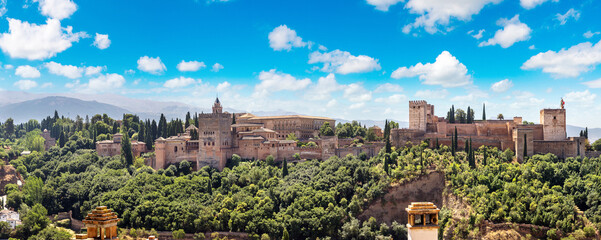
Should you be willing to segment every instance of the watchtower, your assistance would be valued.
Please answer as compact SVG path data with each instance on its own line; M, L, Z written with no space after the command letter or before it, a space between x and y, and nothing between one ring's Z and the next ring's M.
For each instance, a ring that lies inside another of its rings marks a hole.
M197 157L197 170L206 165L222 170L225 166L226 160L231 156L232 138L231 128L232 120L232 113L224 112L221 103L217 97L212 108L212 113L202 113L198 115L199 151Z
M413 202L406 209L408 216L408 221L407 225L408 233L408 240L434 240L438 239L438 232L439 228L438 221L438 216L440 209L436 207L437 206L430 202Z
M409 129L413 129L420 130L425 132L427 129L427 125L428 121L432 116L434 112L434 106L429 104L423 100L419 100L415 101L409 101Z
M567 139L566 130L566 109L542 109L540 112L540 122L543 126L543 137L545 141L561 141Z

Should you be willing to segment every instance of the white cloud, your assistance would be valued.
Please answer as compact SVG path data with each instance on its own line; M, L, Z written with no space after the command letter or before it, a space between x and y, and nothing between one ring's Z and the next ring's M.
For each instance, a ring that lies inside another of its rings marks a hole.
M52 18L60 20L65 18L69 18L77 9L77 5L71 0L32 0L35 2L39 2L39 8L42 15Z
M350 105L349 108L350 109L356 109L361 108L365 106L365 103L363 102L359 102L361 103L355 103Z
M303 47L307 45L307 43L302 41L302 38L297 35L296 31L289 28L285 25L281 25L273 29L273 31L269 33L268 38L270 43L270 47L276 51L288 50L289 51L294 47Z
M539 107L544 104L545 99L538 98L532 97L528 97L526 98L522 98L518 101L513 102L510 106L510 107L514 109L518 109L522 110L527 107Z
M331 73L324 77L320 77L315 85L311 87L311 88L305 95L305 99L312 100L326 100L331 98L330 94L333 92L344 89L344 85L338 84L336 79L335 74Z
M99 92L112 91L118 88L122 87L125 82L125 78L122 76L118 74L105 74L98 77L90 79L88 84L87 85L87 91L92 92Z
M216 88L217 92L224 92L231 87L231 84L229 82L225 81L226 82L219 83L217 87Z
M407 99L408 98L404 95L400 94L394 94L390 96L385 98L377 98L376 97L375 102L380 103L393 104L397 104L405 102Z
M582 73L592 70L597 65L601 63L601 41L594 45L589 42L585 42L573 46L568 49L562 49L558 52L552 51L542 52L532 57L523 64L521 68L527 70L536 69L540 68L544 73L549 73L556 78L569 77L577 77Z
M535 50L536 49L535 45L532 45L528 47L530 50Z
M565 95L564 99L567 103L572 102L581 103L587 105L592 104L596 98L596 94L592 94L589 90L587 90L580 92L574 91L570 92Z
M217 72L218 72L224 68L224 66L219 63L215 63L212 67L212 70L210 71Z
M107 48L110 46L111 42L110 38L109 40L108 34L102 34L96 33L95 38L93 45L102 50Z
M6 6L7 2L7 0L0 0L0 17L4 16L5 13L6 15L7 10Z
M363 103L372 99L372 93L364 88L361 83L351 83L344 89L344 93L343 96L348 100L352 102L361 102Z
M20 80L12 84L21 90L28 90L38 86L37 82L30 80Z
M194 61L189 61L187 62L183 60L177 65L177 69L182 72L189 71L193 72L197 71L202 68L206 67L205 63L204 62Z
M371 5L375 6L376 9L382 11L388 11L390 6L392 6L400 2L402 2L405 0L367 0L367 3Z
M438 26L448 26L452 18L461 21L469 21L473 15L478 14L485 5L492 4L497 4L503 0L464 0L460 1L440 0L410 0L404 7L410 10L411 13L421 15L416 18L415 22L405 26L403 29L403 33L409 33L413 29L423 27L427 32L432 34L440 31Z
M28 65L24 65L16 68L15 73L15 75L19 76L23 78L39 78L41 75L38 69L34 67Z
M441 89L439 90L419 90L416 92L414 96L418 98L429 99L443 99L447 97L448 95L448 91L445 89Z
M153 74L160 74L166 70L166 68L162 61L161 61L160 57L152 58L154 57L142 56L144 57L140 57L138 61L137 60L138 67L137 67L139 70Z
M476 39L478 39L478 40L482 38L485 31L486 30L482 29L477 32L479 33L473 34L474 31L472 30L469 31L468 34L469 35Z
M320 45L319 44L318 49L322 51L327 51L328 50L327 47L323 46L324 45Z
M515 15L512 19L507 19L503 18L498 21L497 25L504 27L496 31L494 37L489 39L488 41L482 42L479 46L499 45L504 48L507 48L513 45L514 43L530 39L530 33L533 31L525 24L519 21L519 15Z
M427 63L425 64L419 63L408 68L404 67L399 68L392 73L391 77L396 79L419 76L419 78L423 84L430 85L440 85L444 87L458 87L467 85L471 83L471 75L468 75L466 66L459 61L447 51L443 51L436 59L435 63Z
M488 94L482 91L476 90L472 90L469 94L461 96L456 96L450 99L453 102L467 103L471 103L481 98L487 98L488 96Z
M87 76L94 75L98 74L103 71L105 67L99 66L94 66L96 67L90 66L85 68L85 75Z
M527 9L531 9L545 2L550 1L548 0L520 0L520 4L523 8ZM553 0L551 1L557 2L560 0Z
M187 87L188 86L196 83L196 80L195 80L191 78L180 77L178 78L171 79L165 82L163 86L170 89ZM198 82L200 83L200 79Z
M388 92L402 92L404 88L397 84L385 83L384 83L385 84L378 85L378 87L373 91L377 93Z
M258 97L263 97L268 95L269 93L287 90L288 91L295 91L300 90L306 88L310 83L311 85L311 80L307 78L303 79L298 79L289 74L278 72L277 73L275 69L271 69L269 72L263 71L259 74L260 83L256 85L254 91L253 96Z
M44 66L48 69L50 73L61 76L64 76L71 79L81 78L83 73L84 73L84 69L76 66L70 65L62 65L62 64L51 61L52 62L45 63Z
M48 19L44 25L31 24L17 19L8 18L9 26L9 32L0 34L0 47L4 53L8 54L12 58L24 58L30 60L42 60L56 56L56 54L64 51L72 46L72 42L77 42L79 39L88 36L83 32L73 33L71 27L62 28L59 20L55 19Z
M334 50L334 51L323 53L316 51L310 54L308 63L311 64L320 63L324 64L320 71L329 72L334 72L342 74L357 73L369 72L378 70L382 69L377 59L364 55L355 56L350 54L349 52L338 50Z
M512 81L508 79L505 79L498 82L495 82L491 87L491 91L499 93L504 92L510 89L513 85Z
M584 82L582 83L585 85L589 87L590 88L601 88L601 77L600 79Z
M126 74L130 74L130 75L135 73L135 70L131 69L128 69L127 71L126 69L124 73Z
M589 31L586 32L582 35L586 38L591 38L596 35L601 34L601 32L593 32L589 30Z
M9 70L14 68L14 66L10 64L6 64L5 66L4 64L4 69L5 69Z
M566 24L569 19L572 18L577 21L580 17L580 12L571 8L564 14L556 14L556 18L555 19L560 22L560 25L562 25Z

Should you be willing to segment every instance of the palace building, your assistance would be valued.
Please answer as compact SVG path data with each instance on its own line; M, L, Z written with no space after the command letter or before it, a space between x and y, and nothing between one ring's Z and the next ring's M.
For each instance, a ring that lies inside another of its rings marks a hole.
M540 124L524 124L521 117L515 117L510 120L476 120L472 123L467 124L457 123L449 123L448 119L436 116L434 112L434 106L429 104L425 101L409 101L409 129L392 129L391 134L391 143L396 146L402 146L409 142L415 143L428 140L432 146L437 141L441 144L450 146L456 129L458 140L458 148L464 146L463 142L471 139L474 149L483 145L495 147L501 150L510 149L516 153L518 161L522 161L524 154L524 147L526 147L527 157L536 154L543 154L552 153L561 158L581 156L585 154L585 145L583 137L567 137L566 130L566 110L563 106L559 109L541 109L540 114Z

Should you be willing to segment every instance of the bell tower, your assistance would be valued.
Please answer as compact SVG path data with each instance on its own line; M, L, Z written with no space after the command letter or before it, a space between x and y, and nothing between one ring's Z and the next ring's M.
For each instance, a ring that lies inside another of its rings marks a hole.
M212 109L213 114L221 114L222 112L222 107L218 98L219 97L217 97L213 106Z

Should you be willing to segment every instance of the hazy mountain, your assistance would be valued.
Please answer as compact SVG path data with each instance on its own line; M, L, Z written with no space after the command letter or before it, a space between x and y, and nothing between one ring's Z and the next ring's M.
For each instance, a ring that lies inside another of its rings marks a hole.
M85 101L72 98L54 96L52 97L48 97L0 106L0 120L3 121L10 117L14 119L16 123L26 122L31 119L35 119L40 120L45 117L54 115L54 111L57 110L59 115L72 118L78 115L85 117L85 115L91 116L98 113L105 113L113 118L120 119L124 113L131 113L131 111L112 105L93 101Z
M585 129L584 127L573 126L571 125L567 125L566 129L568 138L569 137L575 137L579 136L580 132L581 131ZM589 128L588 131L589 139L591 143L595 141L596 140L601 138L601 128Z

